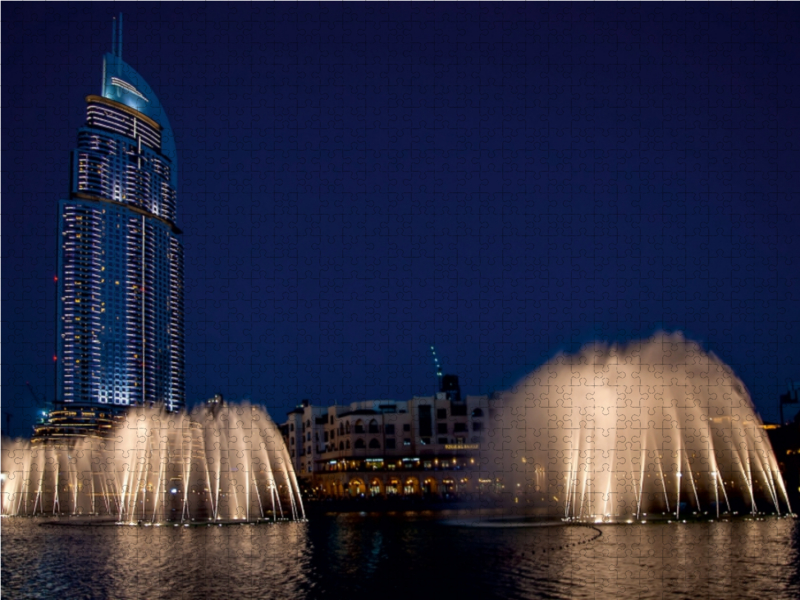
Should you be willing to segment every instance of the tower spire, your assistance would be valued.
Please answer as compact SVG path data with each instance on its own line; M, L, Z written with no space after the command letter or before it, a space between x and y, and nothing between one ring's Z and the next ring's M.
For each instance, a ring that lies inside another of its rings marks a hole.
M117 34L117 25L116 18L112 18L112 44L111 53L115 55L116 54Z
M117 56L122 59L122 53L123 31L123 15L120 11L119 18L119 22L118 47Z

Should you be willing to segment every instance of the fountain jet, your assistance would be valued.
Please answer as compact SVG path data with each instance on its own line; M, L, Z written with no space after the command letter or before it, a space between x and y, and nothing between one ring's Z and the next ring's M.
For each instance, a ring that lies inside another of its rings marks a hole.
M2 514L11 516L36 515L79 515L110 516L120 522L221 522L283 519L285 512L294 519L304 519L305 515L294 471L280 431L264 409L246 403L230 404L220 402L187 412L172 413L156 408L135 407L129 411L107 439L84 438L67 445L33 444L27 441L4 439L2 445Z
M574 355L560 354L501 397L489 444L492 449L484 459L485 473L508 500L547 514L573 519L613 520L661 513L675 517L736 512L792 512L774 453L744 385L720 359L679 334L660 333L649 339L622 346L591 345Z

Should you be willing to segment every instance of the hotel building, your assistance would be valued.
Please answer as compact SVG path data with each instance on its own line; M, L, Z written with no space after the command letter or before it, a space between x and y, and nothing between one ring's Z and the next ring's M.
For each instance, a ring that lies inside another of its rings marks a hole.
M288 413L287 421L280 426L297 475L309 480L318 496L335 498L414 496L434 495L444 498L468 494L492 485L490 478L481 475L481 449L485 450L493 410L490 396L468 396L462 400L455 376L445 376L441 391L434 396L416 397L408 401L372 400L328 407L314 406L307 401Z
M170 411L184 407L184 257L177 220L177 157L173 133L161 103L146 81L122 59L122 16L114 29L112 51L103 57L101 94L86 96L86 123L78 132L77 147L71 154L69 193L59 203L56 408L69 406L110 407L163 403Z

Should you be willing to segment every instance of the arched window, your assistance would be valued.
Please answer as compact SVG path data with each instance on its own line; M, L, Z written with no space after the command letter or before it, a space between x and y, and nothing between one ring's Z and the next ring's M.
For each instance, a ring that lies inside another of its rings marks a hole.
M379 479L373 479L370 483L369 491L371 496L377 496L381 494L381 483Z
M339 428L339 436L344 435L344 424L342 423L340 423Z
M477 408L472 411L472 417L481 417L483 416L483 412L482 409L478 408Z
M379 431L378 422L374 419L372 419L369 423L368 429L369 433L375 434L380 432Z
M340 440L339 446L339 450L344 450L344 443L341 441Z
M355 432L356 434L360 434L364 433L364 425L362 420L358 419L355 424Z
M378 439L371 439L369 443L369 448L374 449L379 449L380 447L380 443Z
M350 424L349 420L346 424L346 433L349 434L350 434Z
M350 440L348 440L350 439L346 440L346 449L350 449Z
M355 440L354 448L357 449L364 449L365 447L365 443L363 439L359 438Z

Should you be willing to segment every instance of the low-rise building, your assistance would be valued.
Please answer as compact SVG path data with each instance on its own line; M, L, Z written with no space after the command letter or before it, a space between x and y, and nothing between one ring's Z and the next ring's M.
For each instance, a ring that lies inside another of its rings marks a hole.
M287 420L281 427L297 476L308 479L317 494L324 497L376 497L434 495L447 498L475 491L491 482L478 479L479 454L486 446L492 408L489 396L468 396L462 400L456 379L455 388L440 392L433 396L415 397L408 401L372 400L328 407L314 406L306 400L288 414Z

